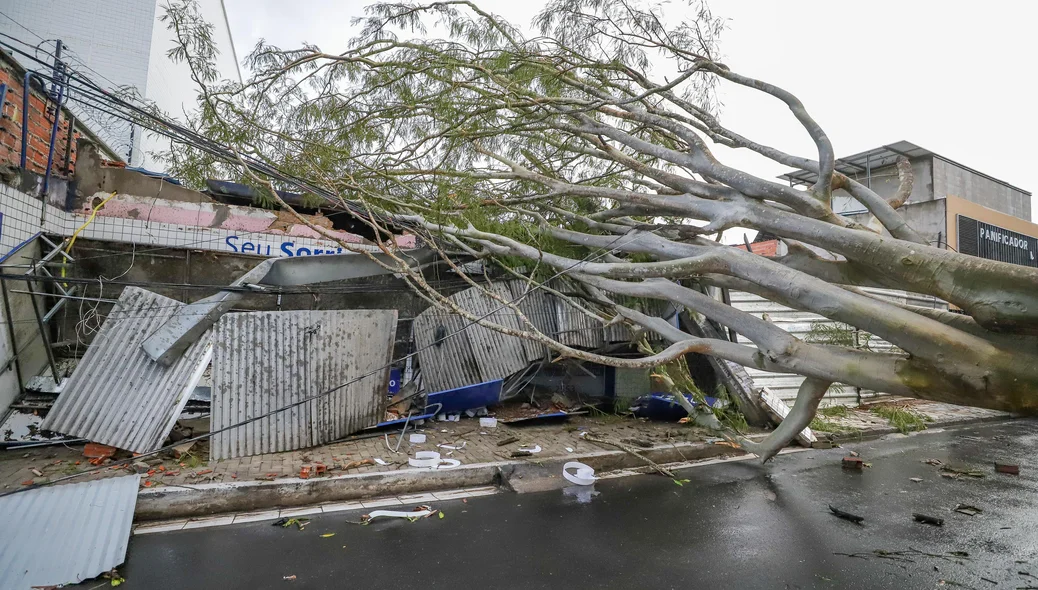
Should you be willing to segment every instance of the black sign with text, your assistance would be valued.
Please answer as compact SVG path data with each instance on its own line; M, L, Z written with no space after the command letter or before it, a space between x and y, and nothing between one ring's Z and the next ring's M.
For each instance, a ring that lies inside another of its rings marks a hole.
M959 252L989 259L1038 268L1038 238L1019 233L964 216L957 215Z

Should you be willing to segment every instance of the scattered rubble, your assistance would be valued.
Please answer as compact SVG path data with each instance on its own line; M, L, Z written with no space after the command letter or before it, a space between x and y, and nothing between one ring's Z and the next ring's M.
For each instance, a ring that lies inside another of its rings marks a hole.
M1000 473L1012 475L1019 475L1019 465L1011 464L1001 464L996 462L994 465L994 468L997 473Z
M935 517L919 513L913 513L913 519L918 522L935 526L943 526L944 522L942 518Z
M959 503L953 511L970 516L974 516L983 512L983 510L975 506Z
M853 470L857 470L859 471L863 469L864 463L862 459L858 457L843 457L841 464L843 469Z
M832 514L841 519L849 521L859 525L861 525L865 519L864 517L857 515L835 508L830 504L828 507Z

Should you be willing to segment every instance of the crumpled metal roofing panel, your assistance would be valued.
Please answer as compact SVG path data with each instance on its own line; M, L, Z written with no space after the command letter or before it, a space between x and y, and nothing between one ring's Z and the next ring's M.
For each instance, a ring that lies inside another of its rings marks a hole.
M426 392L434 392L452 389L482 382L471 344L466 332L462 332L469 323L468 319L443 309L432 307L414 317L412 329L422 373L422 382Z
M529 364L522 343L523 339L476 324L467 329L466 334L471 344L476 364L479 368L483 382L504 378L521 370ZM504 285L496 284L489 287L490 292L502 300L496 299L476 289L468 289L451 296L461 308L476 316L513 330L520 330L518 316L512 308L504 306L503 302L511 302L512 293Z
M9 495L0 499L0 588L15 590L76 583L93 578L122 564L125 560L140 479L138 475L102 479L83 483L50 486Z
M387 400L389 364L395 339L397 310L300 311L236 313L224 315L214 327L214 352L212 376L211 429L215 431L290 405L334 388L372 372L376 372L334 392L239 427L215 434L211 441L211 456L214 460L304 448L331 442L383 420Z
M154 362L140 347L144 340L185 304L137 287L126 287L42 424L45 429L140 453L158 449L172 428L212 355L211 332L206 333L169 367Z
M437 392L508 377L550 353L548 347L535 341L508 335L473 324L467 319L441 308L432 307L415 316L413 328L425 392ZM607 342L629 340L633 332L627 324L617 323L607 328L559 297L544 289L534 288L522 280L493 283L490 289L506 302L517 303L517 307L538 330L566 345L593 349ZM473 287L454 294L449 299L477 316L488 314L488 319L512 329L527 329L514 310ZM649 315L661 315L669 307L662 302L647 300L639 305ZM563 292L576 290L576 285L557 279L549 283L551 287ZM455 334L462 330L460 334L440 340L440 336ZM658 340L658 335L649 332L650 340ZM612 339L603 340L606 334Z

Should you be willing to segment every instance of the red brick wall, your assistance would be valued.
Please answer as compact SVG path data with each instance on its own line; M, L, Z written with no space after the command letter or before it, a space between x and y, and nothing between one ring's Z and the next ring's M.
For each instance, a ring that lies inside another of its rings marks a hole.
M21 153L21 137L23 94L23 74L9 67L0 67L0 83L7 83L7 91L2 108L2 117L0 117L0 165L19 166ZM30 97L28 125L29 131L26 167L30 171L42 174L46 166L55 106L34 83ZM55 140L54 158L51 170L52 175L68 176L63 168L68 134L68 122L63 112ZM76 140L79 136L79 131L74 131L70 166L74 169Z
M753 253L768 257L773 257L777 256L778 240L769 240L764 242L751 243ZM747 250L745 245L737 245L736 247L743 250Z

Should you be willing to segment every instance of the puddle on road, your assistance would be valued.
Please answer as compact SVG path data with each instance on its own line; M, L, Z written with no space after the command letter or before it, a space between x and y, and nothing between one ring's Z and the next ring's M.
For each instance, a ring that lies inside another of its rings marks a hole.
M579 504L589 504L601 493L594 489L594 485L585 486L573 485L562 489L563 496L567 499Z

